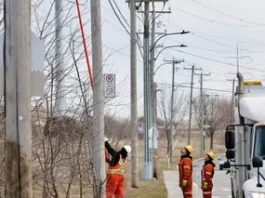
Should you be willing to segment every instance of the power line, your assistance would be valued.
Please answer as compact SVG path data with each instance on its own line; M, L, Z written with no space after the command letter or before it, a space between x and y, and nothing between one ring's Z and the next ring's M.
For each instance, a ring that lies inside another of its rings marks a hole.
M182 51L183 50L171 49L185 54L192 56L203 59L219 63L229 65L235 67L237 67L237 65L235 64L222 61L213 59L211 58L206 57L194 54ZM265 72L264 70L257 69L244 66L240 66L240 68L242 68L255 71L264 72Z
M116 17L126 32L130 37L131 35L129 31L122 21L114 7L111 1L112 0L108 0L109 3L112 9L112 10L114 13ZM138 35L137 34L137 38L135 38L137 41L138 48L141 55L143 58L143 52L142 54L140 39ZM124 17L123 15L123 19L126 20ZM128 25L128 24L126 21L127 25ZM120 10L119 7L118 9Z
M198 19L199 19L213 23L220 25L223 25L233 27L239 27L243 28L242 27L244 28L249 27L254 27L250 25L243 25L231 24L217 21L203 17L193 14L184 10L180 8L178 8L174 6L174 8L181 12L194 17Z
M222 92L226 93L230 93L233 91L231 90L227 90L219 89L205 88L204 89L204 90L211 91ZM165 85L169 87L173 86L172 85L167 83L156 83L160 85ZM192 86L188 86L182 85L183 86L178 86L182 88L186 88L190 89L191 87ZM200 87L193 87L193 89L200 89ZM176 85L177 87L177 84Z
M258 22L249 21L238 17L232 16L234 15L227 14L221 11L215 9L209 6L197 1L198 0L190 0L193 2L199 5L212 11L227 17L230 18L237 20L241 22L243 22L251 24L258 26L265 26L265 24L261 23L256 23Z
M261 43L259 43L248 41L241 40L229 38L216 35L213 35L199 31L190 31L191 35L192 35L216 44L227 48L231 48L231 46L215 41L204 37L203 35L208 36L206 37L211 37L220 39L229 41L233 41L237 43L243 43L253 45L265 47L265 44ZM245 51L249 53L264 53L265 51L254 50L244 49L240 49L241 51ZM181 29L185 29L185 28L177 24L172 21L173 24L177 27Z

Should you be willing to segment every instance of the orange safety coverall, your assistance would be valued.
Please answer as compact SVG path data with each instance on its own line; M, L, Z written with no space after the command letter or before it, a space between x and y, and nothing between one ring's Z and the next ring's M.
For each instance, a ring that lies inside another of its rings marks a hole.
M123 188L124 184L124 166L125 160L124 160L121 155L119 161L115 166L109 165L108 170L106 188L106 197L108 198L112 198L113 196L116 198L124 198L124 192Z
M212 198L212 194L213 184L212 180L214 175L214 170L215 164L211 161L207 161L209 162L205 162L204 166L202 167L201 176L201 187L203 194L203 198Z
M179 186L181 187L183 195L184 198L192 198L192 184L193 186L192 177L192 160L191 156L182 156L178 165L179 167ZM183 185L183 180L185 180L187 181L186 185Z

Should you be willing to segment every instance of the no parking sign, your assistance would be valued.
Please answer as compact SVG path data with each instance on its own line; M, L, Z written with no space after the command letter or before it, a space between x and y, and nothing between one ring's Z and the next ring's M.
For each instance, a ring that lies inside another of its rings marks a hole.
M104 77L104 94L105 98L114 98L115 96L115 74L105 74Z

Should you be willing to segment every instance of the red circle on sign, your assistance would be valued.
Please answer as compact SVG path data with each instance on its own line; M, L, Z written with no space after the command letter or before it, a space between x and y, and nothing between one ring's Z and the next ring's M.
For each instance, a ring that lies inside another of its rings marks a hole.
M112 82L113 80L113 76L111 75L107 75L106 78L107 83L108 82Z

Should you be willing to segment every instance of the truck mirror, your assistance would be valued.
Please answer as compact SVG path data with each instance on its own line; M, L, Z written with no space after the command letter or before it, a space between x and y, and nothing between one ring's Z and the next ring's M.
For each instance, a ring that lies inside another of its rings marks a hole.
M225 134L225 143L226 149L234 149L235 145L235 135L233 131L226 131Z
M227 169L231 167L230 162L225 162L223 166L223 168Z
M229 159L234 159L235 155L235 151L233 150L227 150L226 153L226 158Z
M256 156L254 156L252 160L252 164L254 168L258 168L263 167L263 161L262 157Z

